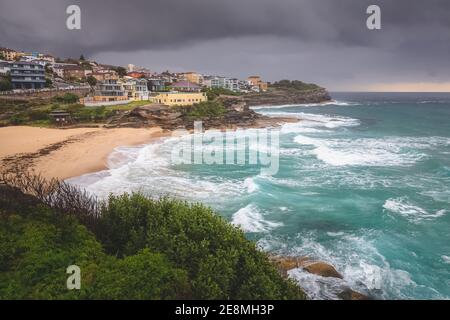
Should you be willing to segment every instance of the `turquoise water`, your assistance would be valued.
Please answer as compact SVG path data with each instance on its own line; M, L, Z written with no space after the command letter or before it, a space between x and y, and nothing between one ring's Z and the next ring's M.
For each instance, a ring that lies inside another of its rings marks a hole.
M170 156L171 150L181 143L179 138L164 139L150 145L130 148L118 148L109 160L110 170L77 178L72 180L102 197L111 192L139 190L151 195L168 194L209 204L227 219L245 230L249 238L257 240L261 248L287 255L305 255L332 263L344 276L344 280L318 277L299 270L292 271L290 275L298 281L313 299L334 299L342 287L349 287L381 299L433 299L450 298L450 94L344 94L333 94L337 102L321 105L258 107L256 111L269 115L288 115L304 119L298 123L284 125L280 130L280 168L275 176L262 175L258 166L232 165L173 165ZM250 130L246 134L256 134L257 130Z

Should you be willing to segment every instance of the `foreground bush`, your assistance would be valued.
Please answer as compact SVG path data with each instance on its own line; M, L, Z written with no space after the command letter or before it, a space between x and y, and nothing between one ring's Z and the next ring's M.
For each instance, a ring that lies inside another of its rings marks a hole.
M101 205L102 209L101 215L96 214L92 220L86 220L84 212L81 216L73 213L73 204L64 212L60 202L56 208L50 208L35 197L26 195L16 188L0 186L0 299L187 299L304 299L302 291L290 281L283 279L268 260L266 254L257 250L254 243L246 239L241 231L232 226L204 206L171 199L150 200L141 194L124 195L113 197ZM66 267L73 264L80 266L82 273L82 290L66 290Z

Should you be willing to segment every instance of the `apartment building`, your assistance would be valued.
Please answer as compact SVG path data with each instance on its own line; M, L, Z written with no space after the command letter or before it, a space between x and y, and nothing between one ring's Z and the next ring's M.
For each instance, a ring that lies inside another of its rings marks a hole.
M129 100L125 92L123 85L115 79L106 80L102 81L97 84L93 98L92 97L93 102L109 102L122 101Z
M213 77L209 77L204 79L204 85L210 88L221 88L229 90L236 92L240 92L240 82L238 79L234 78L222 77L215 76Z
M18 58L18 52L12 49L6 48L0 48L0 54L2 54L5 60L10 61L12 61Z
M35 63L30 62L18 61L10 64L11 82L14 89L41 89L45 87L45 71L43 66Z
M180 80L182 80L194 83L198 85L202 85L203 81L203 75L200 74L196 72L184 72L186 73L182 73L178 74L179 81Z
M127 97L127 99L136 101L149 100L149 92L146 79L125 79L122 83L125 94Z
M173 91L188 92L199 92L201 91L201 87L195 83L188 81L181 81L173 83L172 83L171 87Z

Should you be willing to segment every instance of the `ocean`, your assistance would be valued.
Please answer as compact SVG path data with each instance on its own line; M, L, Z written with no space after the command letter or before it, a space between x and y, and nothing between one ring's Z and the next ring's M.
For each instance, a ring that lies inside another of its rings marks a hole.
M152 196L169 195L210 205L227 220L242 228L250 239L255 240L262 249L283 255L306 256L332 263L345 279L323 278L298 269L289 272L313 299L336 299L339 291L345 286L379 299L450 299L450 94L338 93L333 93L334 102L320 104L256 107L255 111L271 116L291 116L301 118L301 122L284 124L279 130L279 171L271 176L262 174L257 165L172 164L170 151L182 142L180 137L163 138L149 145L117 148L108 161L109 170L87 175L69 180L102 197L112 193L140 191ZM248 129L245 133L249 135L257 134L259 129Z

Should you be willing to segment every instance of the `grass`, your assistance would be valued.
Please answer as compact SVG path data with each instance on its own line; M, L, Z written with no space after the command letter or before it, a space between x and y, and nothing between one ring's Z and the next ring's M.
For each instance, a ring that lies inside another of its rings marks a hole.
M3 114L2 120L0 120L0 126L17 125L26 125L40 127L54 127L55 125L52 121L49 115L53 110L65 110L69 112L78 124L89 124L103 122L115 113L115 111L124 111L131 110L137 107L150 104L150 101L134 101L124 105L106 106L86 107L74 101L68 96L64 98L56 98L49 100L32 100L24 102L14 102L8 101L0 102L0 118Z
M137 107L147 105L151 103L150 101L146 100L142 101L133 101L127 104L122 105L110 106L106 106L106 109L115 111L116 110L124 111L129 110L131 110Z

